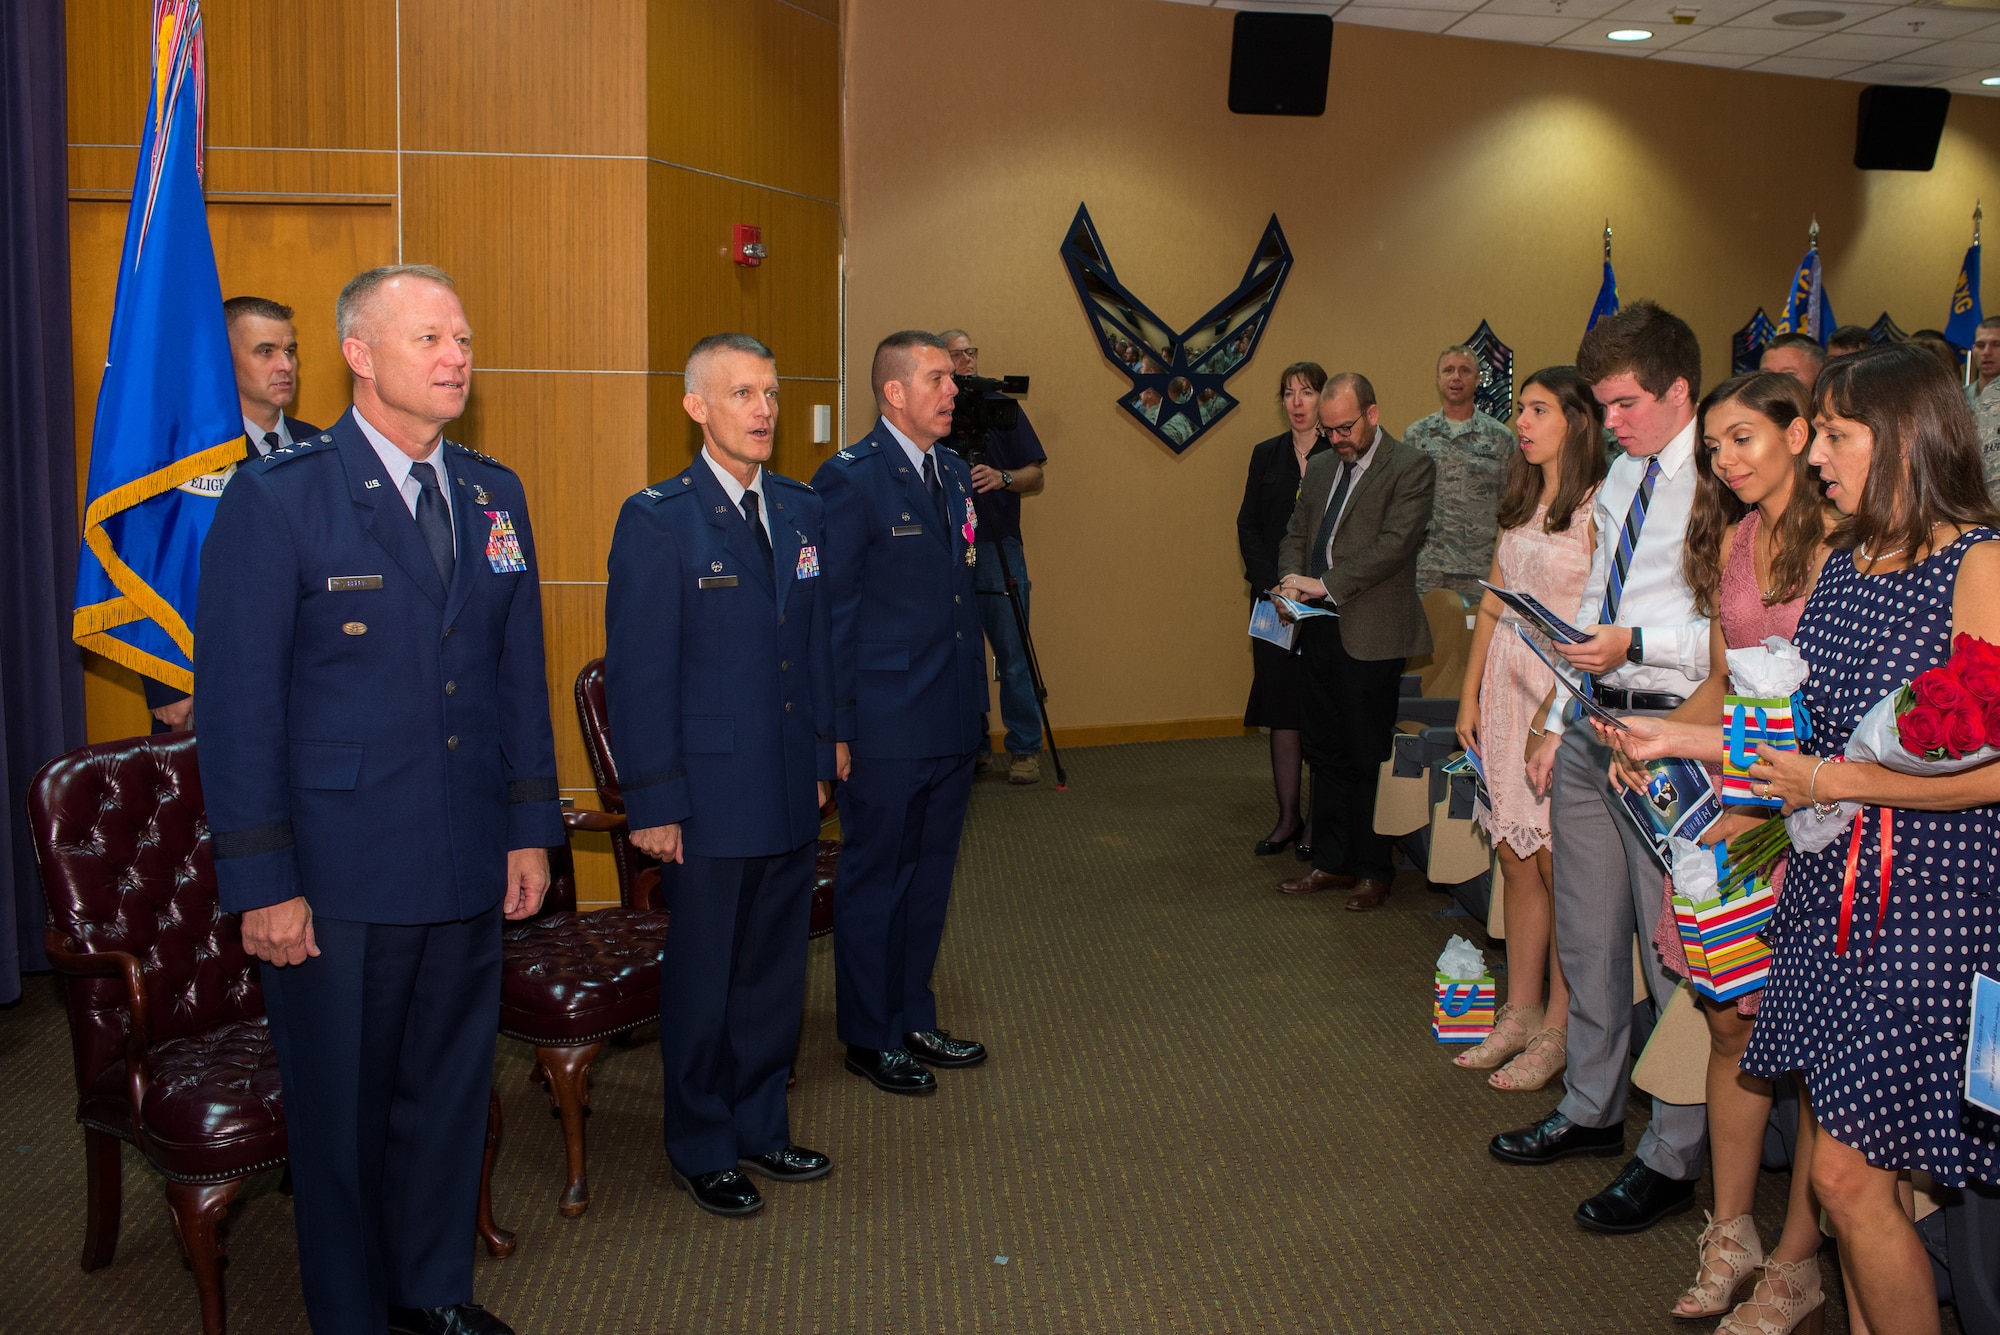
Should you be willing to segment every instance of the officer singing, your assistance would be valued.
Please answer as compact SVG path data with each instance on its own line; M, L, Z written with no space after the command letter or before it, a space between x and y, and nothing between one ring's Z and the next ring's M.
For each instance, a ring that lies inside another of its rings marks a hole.
M970 470L960 457L937 443L950 433L955 384L946 344L935 334L912 330L891 334L876 349L870 378L881 419L867 436L825 462L813 482L825 505L843 844L834 888L838 1032L848 1047L846 1068L891 1094L929 1094L937 1087L932 1067L968 1067L986 1060L986 1048L940 1029L931 978L942 936L987 695L974 583L977 528Z
M512 1335L507 1325L472 1301L473 1232L499 1013L502 921L533 915L550 882L546 849L563 841L544 667L539 581L524 489L513 471L441 435L467 404L472 334L449 275L425 265L400 265L363 272L345 286L335 308L341 350L353 377L353 406L334 427L241 465L226 487L202 553L195 664L205 697L199 757L222 910L241 915L242 944L257 957L285 1098L302 1289L312 1330L322 1335Z
M684 409L702 429L703 448L689 468L627 500L609 554L606 671L612 741L634 845L655 858L682 864L671 885L661 993L665 1141L676 1181L703 1211L725 1216L748 1215L765 1203L742 1169L779 1183L811 1180L832 1171L828 1156L791 1143L785 1087L800 1028L819 809L835 767L833 684L821 503L810 487L766 470L780 403L773 352L748 334L718 334L697 342L686 363Z

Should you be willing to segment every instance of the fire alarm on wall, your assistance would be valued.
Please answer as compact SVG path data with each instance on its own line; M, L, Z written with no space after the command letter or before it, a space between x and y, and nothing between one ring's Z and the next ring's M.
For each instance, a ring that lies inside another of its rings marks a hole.
M761 227L740 223L733 226L731 255L736 264L747 267L758 267L769 253L761 239Z

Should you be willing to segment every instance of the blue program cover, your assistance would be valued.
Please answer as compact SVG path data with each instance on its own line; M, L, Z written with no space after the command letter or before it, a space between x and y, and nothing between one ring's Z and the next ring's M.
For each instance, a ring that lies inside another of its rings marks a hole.
M1298 632L1298 622L1287 624L1280 619L1274 602L1267 598L1260 598L1254 602L1248 632L1252 637L1267 641L1287 650L1293 648Z
M1983 974L1975 974L1972 995L1970 1037L1967 1046L1966 1101L1990 1112L2000 1113L2000 981Z
M1722 814L1720 799L1702 764L1685 758L1673 757L1647 763L1649 780L1645 794L1628 788L1620 795L1628 816L1650 843L1662 867L1671 871L1671 859L1666 840L1670 837L1692 841Z

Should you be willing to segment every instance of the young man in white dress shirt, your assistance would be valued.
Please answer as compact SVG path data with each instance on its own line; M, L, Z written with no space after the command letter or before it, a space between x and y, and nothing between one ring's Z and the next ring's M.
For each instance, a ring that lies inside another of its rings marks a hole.
M1577 361L1624 453L1613 465L1594 502L1597 549L1575 622L1592 632L1588 642L1557 646L1572 667L1595 678L1594 698L1612 712L1658 714L1676 708L1708 673L1710 630L1682 576L1682 551L1695 490L1696 409L1702 375L1698 342L1688 324L1649 301L1639 301L1600 322L1584 337ZM1621 810L1607 778L1608 749L1558 701L1527 748L1530 782L1543 791L1551 785L1556 934L1571 992L1565 1098L1539 1123L1494 1137L1490 1152L1507 1163L1542 1164L1575 1154L1622 1155L1631 1030L1633 935L1642 938L1640 956L1655 1007L1664 1008L1678 981L1663 969L1649 938L1663 902L1664 874L1647 841ZM1607 1188L1578 1207L1576 1221L1594 1232L1634 1233L1692 1206L1705 1142L1705 1109L1657 1102L1634 1157Z

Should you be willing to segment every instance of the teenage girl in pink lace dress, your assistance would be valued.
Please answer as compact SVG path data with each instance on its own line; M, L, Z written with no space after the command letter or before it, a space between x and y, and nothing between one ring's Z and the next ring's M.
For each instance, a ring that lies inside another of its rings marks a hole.
M1538 1090L1566 1066L1567 991L1554 943L1551 898L1549 800L1532 792L1526 778L1523 752L1541 702L1554 685L1552 675L1516 634L1519 617L1489 592L1482 599L1463 685L1456 731L1461 744L1480 753L1494 807L1480 819L1499 855L1505 895L1508 995L1489 1038L1453 1059L1459 1066L1493 1071L1487 1081L1497 1089ZM1606 469L1600 407L1573 367L1557 366L1530 375L1520 393L1515 429L1521 450L1512 460L1499 512L1500 535L1488 583L1529 594L1553 609L1572 609L1581 599L1595 544L1590 507Z
M1715 620L1709 676L1681 708L1658 722L1633 720L1640 732L1659 736L1633 749L1702 759L1720 780L1723 698L1730 690L1725 650L1759 647L1771 636L1793 639L1810 589L1825 559L1829 520L1808 455L1811 438L1807 392L1789 375L1765 373L1735 377L1715 388L1701 404L1696 493L1682 564L1697 609ZM1716 1206L1699 1240L1698 1276L1671 1311L1683 1319L1730 1313L1718 1329L1724 1335L1790 1332L1823 1301L1815 1256L1821 1244L1817 1203L1810 1189L1812 1118L1808 1098L1800 1091L1800 1129L1784 1229L1776 1249L1765 1256L1752 1218L1764 1133L1772 1102L1772 1082L1743 1073L1738 1064L1751 1035L1762 994L1759 990L1724 1004L1697 999L1711 1036L1705 1086ZM1652 937L1668 969L1686 975L1686 961L1669 901ZM1752 828L1767 812L1727 811L1702 837L1704 844L1725 840ZM1765 1275L1739 1307L1735 1295L1757 1279L1760 1265ZM1773 877L1782 893L1783 863Z

